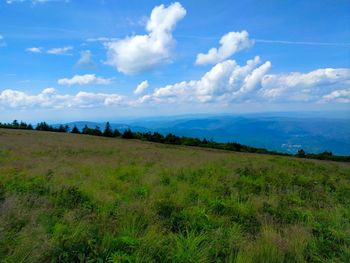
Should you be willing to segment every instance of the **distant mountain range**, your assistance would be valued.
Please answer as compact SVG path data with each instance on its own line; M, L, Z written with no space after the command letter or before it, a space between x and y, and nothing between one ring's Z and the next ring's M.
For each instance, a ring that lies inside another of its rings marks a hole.
M255 115L237 116L231 116L227 115L219 116L190 116L162 118L149 118L134 120L124 121L120 123L111 123L112 128L122 131L129 128L134 131L157 131L163 134L171 133L181 136L188 136L192 137L212 139L219 142L236 142L256 147L261 147L271 150L290 153L294 153L303 148L306 152L313 153L318 153L324 151L330 151L338 155L350 155L350 118L326 118L319 116L314 117L288 116L272 116L256 114ZM76 122L66 123L71 128L75 125L81 130L86 124L90 129L98 126L103 130L106 122L90 122L80 121Z

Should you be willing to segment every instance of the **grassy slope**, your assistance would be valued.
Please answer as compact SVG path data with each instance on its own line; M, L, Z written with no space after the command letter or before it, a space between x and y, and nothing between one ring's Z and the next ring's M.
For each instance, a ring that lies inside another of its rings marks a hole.
M115 139L78 135L1 129L0 134L0 262L45 262L49 261L70 262L84 261L99 262L103 261L118 262L329 262L350 262L350 168L348 164L307 160L277 156L246 154L159 144L130 140Z

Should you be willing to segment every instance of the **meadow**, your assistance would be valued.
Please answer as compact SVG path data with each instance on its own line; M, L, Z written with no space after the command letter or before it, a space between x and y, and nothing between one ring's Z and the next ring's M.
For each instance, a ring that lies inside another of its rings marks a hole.
M0 262L235 262L239 263L292 262L350 262L350 163L345 163L296 158L287 156L247 153L238 153L205 148L161 144L143 141L54 132L0 129Z

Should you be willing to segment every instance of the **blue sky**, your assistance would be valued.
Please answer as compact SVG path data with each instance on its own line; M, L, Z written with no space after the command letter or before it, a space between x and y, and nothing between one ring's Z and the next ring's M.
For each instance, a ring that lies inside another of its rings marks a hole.
M105 120L133 116L150 116L207 113L227 113L273 111L350 110L350 1L341 0L305 1L223 1L174 1L56 0L1 0L0 5L0 121L8 121L15 118L31 121Z

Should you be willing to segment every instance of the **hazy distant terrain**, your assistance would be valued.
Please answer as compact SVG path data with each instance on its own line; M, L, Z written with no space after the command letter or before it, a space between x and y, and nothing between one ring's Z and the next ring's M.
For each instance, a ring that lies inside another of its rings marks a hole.
M349 262L350 234L349 215L350 199L349 164L260 154L238 153L193 147L175 146L117 138L50 132L0 129L0 262L200 262L276 262Z
M113 128L123 129L130 128L135 131L157 131L164 134L171 133L181 136L186 136L211 139L220 142L236 142L256 147L260 147L281 152L296 153L298 149L303 149L307 152L313 153L317 153L325 151L330 151L338 155L350 155L350 119L343 116L339 118L322 117L278 116L251 115L253 116L218 116L200 117L166 118L150 120L146 119L134 121L126 121L118 123L112 123ZM75 123L81 130L86 123L90 127L98 126L103 129L105 123L83 122L69 123L71 128Z

